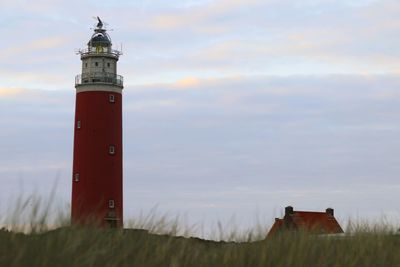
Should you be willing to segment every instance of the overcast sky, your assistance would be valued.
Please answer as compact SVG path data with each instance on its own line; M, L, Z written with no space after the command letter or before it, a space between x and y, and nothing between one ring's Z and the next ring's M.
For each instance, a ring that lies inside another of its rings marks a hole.
M190 222L202 222L208 226L219 220L225 223L234 215L240 228L253 224L257 214L266 224L272 224L274 218L282 215L284 206L291 205L300 210L322 210L333 207L338 218L344 225L349 218L375 220L385 217L400 220L400 52L400 2L396 0L261 0L113 1L43 0L34 1L0 0L0 211L10 205L9 200L22 192L48 195L57 180L56 202L65 207L70 203L74 104L75 99L74 78L80 71L80 60L74 51L85 46L96 22L92 17L99 16L108 23L114 47L122 48L124 53L119 62L119 73L125 77L124 100L124 181L125 219L134 218L156 206L159 212L186 216Z

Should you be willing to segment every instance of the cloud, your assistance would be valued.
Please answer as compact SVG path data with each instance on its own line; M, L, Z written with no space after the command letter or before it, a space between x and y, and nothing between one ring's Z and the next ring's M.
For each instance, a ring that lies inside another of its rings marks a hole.
M272 1L248 0L247 1L237 0L230 1L222 0L218 1L212 1L205 5L195 6L190 6L190 8L181 8L173 10L172 13L168 14L157 15L152 18L149 26L159 30L174 30L186 28L192 29L205 24L209 21L212 21L219 16L223 16L235 10L238 10L244 8L254 8L262 4L266 4L266 2L274 2Z
M23 91L22 89L16 88L0 88L0 98L12 97L13 96L21 94Z
M188 77L181 79L177 81L173 86L179 89L185 89L195 87L199 85L200 84L200 80L198 78L194 77Z
M163 13L159 16L150 17L150 25L157 24L160 28L146 28L147 36L157 36L167 41L152 39L152 44L145 44L139 48L146 56L138 68L132 67L137 74L141 73L141 79L148 75L153 77L158 72L188 76L205 75L211 77L227 75L264 74L280 75L284 74L345 73L367 74L372 73L394 73L399 71L397 48L399 44L396 38L395 27L400 21L393 15L398 8L398 4L392 2L372 1L353 2L337 1L333 2L319 1L296 3L292 1L263 1L253 2L243 9L240 2L228 3L219 1L215 3L189 9L175 9ZM161 51L165 52L160 56L156 51ZM162 48L158 44L162 44Z

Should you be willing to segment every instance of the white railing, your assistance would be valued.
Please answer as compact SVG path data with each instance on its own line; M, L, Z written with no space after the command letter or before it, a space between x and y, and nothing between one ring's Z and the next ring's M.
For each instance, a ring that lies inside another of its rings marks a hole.
M93 55L101 54L104 55L111 55L117 57L118 57L123 54L122 53L121 51L112 49L110 48L97 47L94 47L90 48L80 49L75 53L82 55L80 56Z
M94 72L92 73L88 73L77 75L75 78L75 85L93 84L100 83L110 84L119 86L123 86L123 76L115 74L102 72Z

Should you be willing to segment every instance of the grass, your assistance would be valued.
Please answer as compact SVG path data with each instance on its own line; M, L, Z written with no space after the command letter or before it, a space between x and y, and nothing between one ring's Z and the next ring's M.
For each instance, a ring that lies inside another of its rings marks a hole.
M67 216L62 216L51 231L47 226L47 219L50 213L47 206L43 209L39 208L40 203L32 208L22 201L19 204L19 214L23 211L27 211L31 221L29 233L14 220L9 226L10 230L0 230L0 266L54 266L58 267L67 266L128 266L203 267L224 266L235 267L280 266L291 267L336 266L340 267L347 266L373 267L380 266L400 266L400 236L395 234L394 230L387 226L352 225L348 227L349 234L340 238L332 237L320 237L304 233L284 233L269 239L249 233L247 238L250 242L219 242L176 236L177 232L188 235L187 231L180 229L177 220L168 220L164 217L149 216L133 225L151 230L126 229L122 230L109 230L92 227L69 227L66 220ZM235 235L233 231L227 235L234 239ZM24 229L26 233L16 232ZM251 240L262 239L258 241Z
M400 266L400 236L390 235L385 232L378 232L360 231L348 238L339 239L331 238L320 238L303 233L293 234L284 234L271 239L254 242L243 243L206 241L198 239L151 234L144 230L103 230L92 228L76 228L64 227L52 231L28 234L0 231L0 266L170 266L227 266L231 267L238 266L354 266Z

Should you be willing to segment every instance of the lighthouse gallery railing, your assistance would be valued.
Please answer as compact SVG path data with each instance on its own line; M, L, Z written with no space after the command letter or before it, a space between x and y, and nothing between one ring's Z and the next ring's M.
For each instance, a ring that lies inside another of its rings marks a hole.
M115 74L103 72L94 72L90 73L86 73L78 75L75 78L75 85L89 84L98 83L103 83L115 85L119 86L123 86L123 76Z

